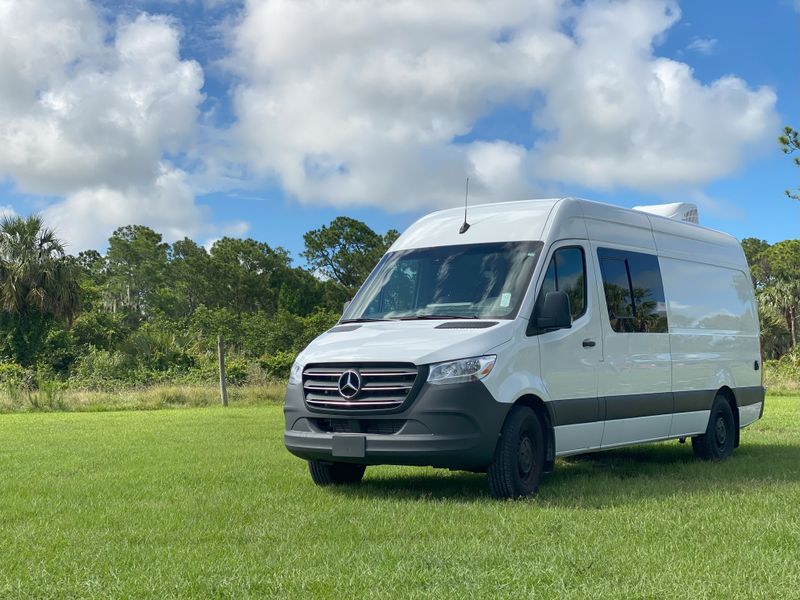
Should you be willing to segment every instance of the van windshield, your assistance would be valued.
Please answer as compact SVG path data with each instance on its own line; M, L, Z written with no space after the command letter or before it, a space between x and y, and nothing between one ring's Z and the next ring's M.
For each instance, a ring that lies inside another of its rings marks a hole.
M541 242L502 242L412 249L388 253L380 261L345 312L341 322L402 319L467 318L487 318L510 319L515 317L527 288L537 260L543 246Z

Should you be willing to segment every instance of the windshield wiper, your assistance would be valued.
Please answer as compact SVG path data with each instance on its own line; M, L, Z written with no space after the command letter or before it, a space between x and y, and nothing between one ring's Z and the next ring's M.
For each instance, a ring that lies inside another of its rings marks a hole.
M464 319L477 319L482 318L476 315L435 315L417 315L400 317L396 317L395 320L441 320Z
M357 318L353 319L339 320L339 324L355 323L376 322L380 322L387 321L390 319L372 318Z

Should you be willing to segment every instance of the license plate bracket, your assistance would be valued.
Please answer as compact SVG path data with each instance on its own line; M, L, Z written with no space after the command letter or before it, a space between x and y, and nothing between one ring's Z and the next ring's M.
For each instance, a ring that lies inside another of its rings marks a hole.
M332 437L332 453L333 457L361 458L365 457L366 443L366 436L358 434L334 434Z

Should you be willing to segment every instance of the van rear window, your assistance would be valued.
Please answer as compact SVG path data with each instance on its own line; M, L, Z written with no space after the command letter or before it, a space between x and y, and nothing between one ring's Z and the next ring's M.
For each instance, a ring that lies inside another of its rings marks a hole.
M598 252L609 319L612 329L619 333L666 333L668 329L667 313L661 273L657 256L648 254L599 247Z

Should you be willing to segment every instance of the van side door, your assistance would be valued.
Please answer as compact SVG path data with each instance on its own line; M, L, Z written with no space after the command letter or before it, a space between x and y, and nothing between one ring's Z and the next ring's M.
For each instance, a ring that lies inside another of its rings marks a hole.
M602 446L609 447L665 438L669 436L674 404L671 386L671 354L663 283L657 255L600 245L594 248L600 277L600 288L605 306L602 322L604 342L604 358L599 377L599 395L603 398L605 407L605 423Z
M588 242L581 240L567 240L554 243L543 264L547 265L540 283L527 335L538 335L540 351L540 373L550 399L555 430L556 452L562 454L601 447L603 420L598 399L598 366L603 357L601 328L599 321L600 310L595 282L595 268L590 256ZM569 328L551 331L536 331L536 313L549 291L565 291L569 299L573 325Z

